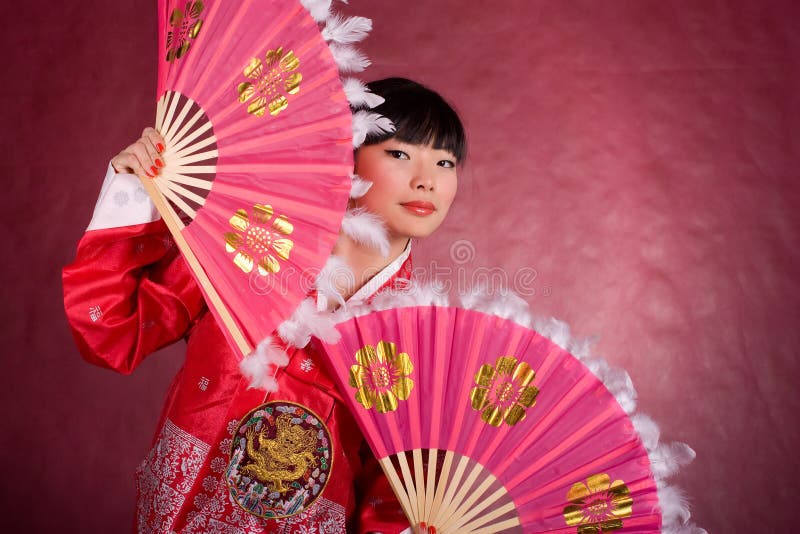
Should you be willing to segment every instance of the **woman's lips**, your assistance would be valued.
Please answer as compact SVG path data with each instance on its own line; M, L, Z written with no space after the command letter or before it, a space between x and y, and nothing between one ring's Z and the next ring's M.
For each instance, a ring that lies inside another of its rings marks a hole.
M422 201L413 201L400 204L406 209L412 213L419 216L426 216L431 214L436 210L435 205L430 202Z

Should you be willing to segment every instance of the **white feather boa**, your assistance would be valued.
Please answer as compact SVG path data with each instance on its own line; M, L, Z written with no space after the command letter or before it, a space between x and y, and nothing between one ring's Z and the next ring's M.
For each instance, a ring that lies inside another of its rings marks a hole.
M340 334L336 329L331 315L327 310L318 311L314 298L306 298L297 308L290 319L281 323L278 328L278 334L287 344L300 348L305 347L313 336L328 343L336 343L340 338Z
M253 352L242 360L239 365L241 373L250 380L249 388L257 388L273 392L279 390L274 376L275 368L287 365L289 360L288 355L279 347L274 339L270 336L261 341Z
M343 258L336 255L331 255L315 281L315 286L318 292L327 298L335 301L341 306L345 305L345 299L338 289L341 287L349 288L355 286L355 278L352 271Z
M373 182L366 180L355 174L351 174L351 187L350 198L355 199L363 197L373 184Z
M342 222L342 231L353 240L365 246L379 251L383 257L388 257L390 245L384 222L380 217L367 211L363 208L355 208L347 211Z

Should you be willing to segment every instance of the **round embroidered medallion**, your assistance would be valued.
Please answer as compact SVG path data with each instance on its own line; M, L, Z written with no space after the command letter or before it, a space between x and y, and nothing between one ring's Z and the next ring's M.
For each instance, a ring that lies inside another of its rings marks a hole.
M316 414L304 406L287 401L271 401L255 408L241 420L233 437L230 459L226 472L226 479L232 499L247 512L263 518L280 518L292 516L304 511L322 494L329 477L332 464L332 445L328 429Z

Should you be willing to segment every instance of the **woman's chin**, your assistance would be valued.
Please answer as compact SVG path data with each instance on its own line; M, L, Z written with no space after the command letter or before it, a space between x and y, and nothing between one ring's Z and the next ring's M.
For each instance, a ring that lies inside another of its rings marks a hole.
M429 225L426 227L422 225L415 225L411 227L407 226L397 229L390 232L390 239L396 238L399 239L421 239L430 236L439 227L437 226L431 229Z

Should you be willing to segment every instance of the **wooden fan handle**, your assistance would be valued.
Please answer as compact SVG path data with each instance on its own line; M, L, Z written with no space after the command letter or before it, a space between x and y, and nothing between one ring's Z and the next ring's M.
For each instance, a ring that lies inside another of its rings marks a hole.
M410 523L414 525L419 521L412 506L404 485L393 465L389 456L378 460L381 467L388 480L393 491L397 497L406 516Z
M165 222L177 245L207 296L209 305L213 307L231 335L243 357L251 353L253 349L236 323L203 269L194 253L189 246L181 232L183 225L175 212L170 208L152 178L139 176L143 185Z

